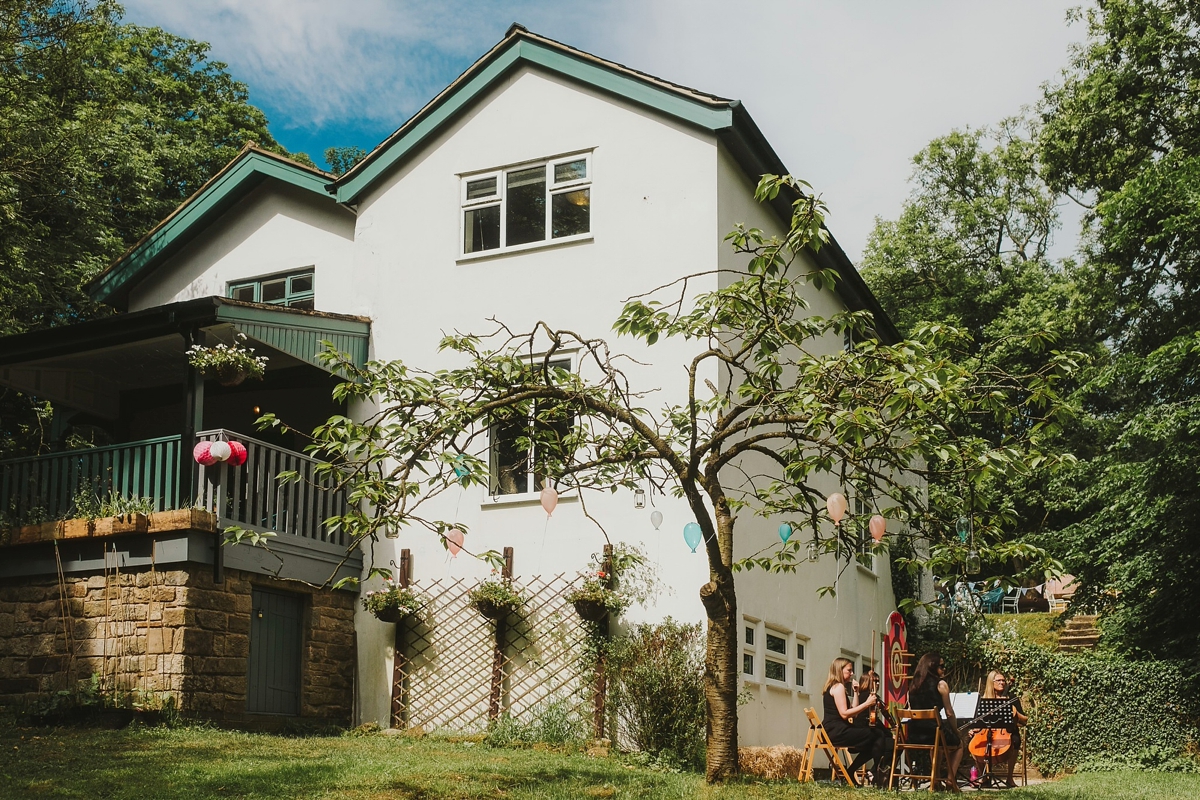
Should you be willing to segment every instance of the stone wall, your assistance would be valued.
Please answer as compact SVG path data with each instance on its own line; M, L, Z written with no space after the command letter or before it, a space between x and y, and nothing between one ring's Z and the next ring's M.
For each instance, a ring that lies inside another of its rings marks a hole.
M236 570L226 570L224 584L213 584L211 567L197 565L187 569L124 571L109 570L104 574L68 575L60 581L49 577L6 579L0 587L0 705L26 708L94 677L100 688L120 696L130 693L171 694L184 715L243 725L270 725L281 720L245 714L250 642L251 590L254 586L306 595L301 680L301 717L324 723L349 724L353 710L354 661L354 594L314 589Z

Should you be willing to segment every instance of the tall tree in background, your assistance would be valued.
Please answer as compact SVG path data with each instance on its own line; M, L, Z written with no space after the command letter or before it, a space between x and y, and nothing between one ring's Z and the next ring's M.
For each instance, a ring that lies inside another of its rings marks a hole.
M224 64L209 59L208 46L153 28L121 24L121 8L112 2L62 2L58 0L0 0L0 336L62 324L107 313L87 298L81 287L229 161L248 140L283 153L268 131L264 114L248 102L247 86L231 78ZM0 399L0 453L38 442L31 401L7 390Z
M1042 108L1041 154L1048 183L1089 203L1081 288L1100 332L1114 344L1113 363L1103 366L1080 394L1089 415L1077 440L1090 447L1078 469L1053 488L1063 528L1056 541L1070 568L1081 580L1080 601L1099 606L1106 614L1106 636L1130 653L1187 658L1200 664L1200 547L1196 531L1200 529L1200 344L1196 311L1200 300L1200 7L1190 0L1101 0L1084 17L1089 39L1075 51L1059 84L1048 87Z

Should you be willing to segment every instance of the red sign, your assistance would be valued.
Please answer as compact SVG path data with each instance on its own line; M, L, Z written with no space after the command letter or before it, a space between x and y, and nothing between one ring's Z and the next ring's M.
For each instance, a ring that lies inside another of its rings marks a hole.
M889 708L906 706L910 680L910 673L906 642L906 630L903 617L897 612L892 612L888 617L886 630L883 641L883 671L884 703Z

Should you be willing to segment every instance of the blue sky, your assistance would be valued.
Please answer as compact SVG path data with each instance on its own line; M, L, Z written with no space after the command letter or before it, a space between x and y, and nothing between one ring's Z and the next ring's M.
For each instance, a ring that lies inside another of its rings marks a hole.
M877 216L894 219L908 190L912 156L934 137L956 128L990 125L1039 100L1041 83L1053 79L1067 62L1069 44L1083 40L1082 24L1067 25L1066 12L1081 0L824 0L743 0L735 4L710 0L594 0L590 2L502 2L366 0L126 0L126 19L211 43L213 55L251 88L251 100L267 113L275 137L290 150L307 152L320 165L324 148L336 145L372 148L500 39L514 20L543 35L675 82L742 101L791 171L813 184L831 206L830 228L853 259L858 259ZM1053 253L1067 256L1074 247L1078 212L1069 207Z

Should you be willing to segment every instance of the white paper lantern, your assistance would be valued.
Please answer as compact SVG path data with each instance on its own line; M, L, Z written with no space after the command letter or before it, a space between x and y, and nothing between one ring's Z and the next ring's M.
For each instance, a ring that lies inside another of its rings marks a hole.
M209 451L210 455L218 461L223 462L228 460L232 453L232 451L228 443L224 441L216 441L212 443Z

